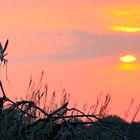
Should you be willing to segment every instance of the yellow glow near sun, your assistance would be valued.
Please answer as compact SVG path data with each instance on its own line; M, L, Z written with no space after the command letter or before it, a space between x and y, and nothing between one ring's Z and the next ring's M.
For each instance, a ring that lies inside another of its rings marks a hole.
M140 70L140 65L131 63L126 63L122 64L117 67L119 70L132 71Z
M132 55L128 54L119 58L120 60L121 61L126 63L135 62L137 59L135 55Z
M136 12L131 10L120 10L112 12L116 15L122 16L126 16L136 14Z
M117 31L126 32L140 32L140 28L138 27L134 27L120 26L115 26L111 28L113 31Z

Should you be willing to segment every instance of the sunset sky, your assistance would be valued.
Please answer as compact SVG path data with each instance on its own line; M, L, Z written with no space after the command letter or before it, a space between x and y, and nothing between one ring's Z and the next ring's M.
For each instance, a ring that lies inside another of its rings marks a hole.
M45 80L48 84L50 94L54 89L58 95L58 97L64 88L71 94L71 101L74 105L75 100L80 107L86 103L90 106L96 102L96 97L102 92L105 96L108 92L111 96L110 113L120 115L123 117L124 113L127 109L131 99L134 98L135 102L133 106L132 113L134 112L135 107L139 105L140 97L140 85L139 83L140 77L140 1L138 0L90 0L32 0L28 1L10 0L0 2L0 40L3 45L8 37L9 43L7 50L8 54L6 57L8 60L8 77L10 82L10 86L6 80L5 69L6 68L1 66L0 75L6 90L8 96L12 98L21 96L25 98L26 91L30 76L31 74L35 82L39 79L41 71L45 70ZM134 62L129 63L120 61L120 57L123 57L128 54L133 55L137 58ZM137 118L140 118L140 114Z

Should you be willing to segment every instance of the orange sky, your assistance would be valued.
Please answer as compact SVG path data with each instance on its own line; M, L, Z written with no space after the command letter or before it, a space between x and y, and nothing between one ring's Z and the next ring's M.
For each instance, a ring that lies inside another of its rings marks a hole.
M34 78L37 81L42 70L44 68L46 80L50 88L50 92L54 90L58 91L58 95L64 87L71 95L72 102L77 102L80 106L85 103L92 104L96 101L96 97L102 92L105 94L109 92L112 97L110 108L110 113L116 113L123 116L124 113L132 97L135 98L135 103L134 108L139 104L140 98L140 87L138 83L140 76L140 61L139 57L140 53L140 2L137 0L129 0L125 1L117 0L112 1L90 0L80 0L77 2L73 0L69 1L61 0L48 0L32 1L34 0L27 1L9 0L0 2L0 16L1 20L0 25L0 39L3 44L8 37L10 41L7 50L8 54L7 58L9 59L8 66L8 74L11 85L10 87L5 79L5 69L1 67L1 78L4 82L8 96L13 98L16 97L25 96L27 86L31 73ZM119 57L131 53L137 55L137 61L131 64L126 65L119 61Z

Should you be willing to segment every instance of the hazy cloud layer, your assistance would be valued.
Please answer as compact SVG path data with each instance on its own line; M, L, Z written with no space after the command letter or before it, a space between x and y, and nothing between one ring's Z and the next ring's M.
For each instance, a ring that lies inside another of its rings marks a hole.
M72 45L67 44L65 45L66 51L58 54L51 58L64 59L71 59L82 58L95 57L99 57L110 56L122 53L126 53L133 52L140 53L140 39L139 41L140 35L128 34L105 34L101 35L97 34L94 34L87 32L86 32L75 31L67 33L70 34L74 39L74 41L70 44Z
M54 54L45 54L45 51L44 53L39 55L35 55L25 56L18 58L18 61L24 61L49 60L53 61L64 60L73 60L77 59L94 58L102 57L107 56L113 56L122 53L127 53L131 52L140 53L140 39L139 41L140 35L136 34L137 35L131 34L105 34L99 35L101 34L95 34L87 32L76 31L73 31L69 32L55 33L55 34L51 39L53 42L53 38L58 38L56 39L63 43L63 39L65 36L69 36L69 38L72 38L70 42L68 43L64 43L63 45L58 43L57 45L59 46L58 53L55 48L54 46ZM41 33L37 34L43 38L47 37L45 32ZM46 51L48 46L46 41ZM14 62L16 59L14 60L13 58Z

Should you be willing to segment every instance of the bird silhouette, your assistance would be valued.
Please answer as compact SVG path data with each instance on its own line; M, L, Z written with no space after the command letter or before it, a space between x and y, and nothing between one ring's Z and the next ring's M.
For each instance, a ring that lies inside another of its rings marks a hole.
M8 38L6 42L4 47L3 49L1 42L0 45L0 59L2 62L3 60L5 64L7 61L4 57L9 53L4 54L7 48L9 40L8 42Z

